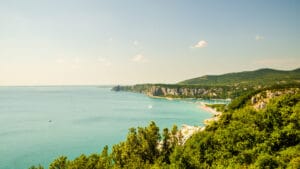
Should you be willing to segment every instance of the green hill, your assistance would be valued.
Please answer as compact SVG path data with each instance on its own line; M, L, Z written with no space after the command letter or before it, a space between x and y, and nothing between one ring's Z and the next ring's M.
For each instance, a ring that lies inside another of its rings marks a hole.
M204 85L213 86L217 85L240 86L255 86L260 85L265 86L277 84L282 84L300 82L300 68L294 70L288 71L269 69L261 69L253 71L246 71L233 73L229 73L221 75L208 75L195 78L183 81L178 83L178 84L185 85Z

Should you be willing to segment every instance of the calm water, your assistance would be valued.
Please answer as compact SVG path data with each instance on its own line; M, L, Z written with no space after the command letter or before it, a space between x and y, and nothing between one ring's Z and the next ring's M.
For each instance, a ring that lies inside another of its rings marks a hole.
M101 152L102 147L106 145L110 146L119 142L125 139L129 127L146 126L151 120L155 121L160 128L170 127L174 124L181 126L182 124L197 125L203 125L203 120L212 116L211 114L197 108L197 105L192 101L171 101L163 99L153 99L140 94L124 92L113 92L107 87L0 87L0 169L26 169L34 164L40 164L46 166L59 155L66 155L71 159L83 153L86 154Z

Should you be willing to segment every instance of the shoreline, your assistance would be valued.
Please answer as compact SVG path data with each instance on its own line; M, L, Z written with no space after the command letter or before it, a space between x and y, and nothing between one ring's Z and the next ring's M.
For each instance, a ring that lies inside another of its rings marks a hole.
M203 126L192 126L185 124L182 125L182 129L188 127L192 128L193 127L194 127L196 131L200 131L199 130L200 127L202 132L208 124L209 126L211 122L215 122L219 120L219 119L222 114L222 112L218 111L214 108L208 106L206 105L208 104L202 101L204 100L221 101L229 101L232 99L212 99L194 98L177 98L161 96L155 96L144 93L147 96L151 98L158 99L175 100L195 100L196 105L197 103L197 108L198 108L212 114L213 116L209 118L203 120L204 126L202 127ZM208 103L209 104L220 104L218 103Z
M202 102L200 102L198 108L199 108L208 112L214 115L218 115L223 113L221 112L220 112L215 109L208 106L206 106L208 105Z
M209 125L213 122L217 122L220 118L222 114L222 112L218 111L217 110L206 105L206 104L202 102L201 101L199 106L198 106L199 108L208 112L214 115L210 118L204 120L204 122L205 126Z
M175 98L169 97L155 96L146 94L146 96L147 96L154 99L160 99L173 100L181 100L181 98Z
M205 111L213 115L212 117L205 119L204 118L203 124L204 122L204 126L195 126L184 124L182 124L181 128L178 130L177 137L179 137L179 132L181 136L182 136L180 145L184 145L187 140L195 134L195 133L204 131L207 128L205 127L209 125L213 122L215 122L219 120L221 115L222 115L222 112L220 112L215 109L208 106L206 105L209 104L220 104L218 103L206 103L202 101L204 100L219 101L223 101L227 102L228 100L230 103L231 99L213 99L193 98L183 98L177 97L179 98L174 97L160 96L155 96L145 93L141 93L144 94L150 98L157 99L174 100L178 100L182 101L187 100L192 100L196 101L193 103L197 104L197 108Z
M197 108L198 108L212 114L213 116L209 118L203 120L204 124L204 126L203 127L199 126L192 126L185 124L182 125L182 128L186 127L190 126L188 127L204 128L212 122L214 121L218 121L219 119L222 114L222 112L218 111L215 109L208 106L207 105L207 104L201 101L205 100L222 101L228 101L231 99L211 99L193 98L177 98L169 97L159 96L155 96L147 94L146 94L148 97L156 99L176 100L196 100L195 103L197 104ZM208 103L211 104L220 104L218 103ZM199 129L196 130L199 131Z
M181 145L184 145L187 140L193 135L198 132L201 132L205 130L207 128L205 127L209 125L213 122L215 122L219 120L221 115L222 115L222 112L220 112L215 109L208 106L204 103L203 102L199 102L195 104L199 104L197 107L209 113L213 114L213 116L207 119L204 119L203 124L204 122L204 126L193 126L185 124L184 123L179 131L180 132L182 136L182 140Z
M201 102L202 99L202 101L204 100L219 101L229 102L232 100L228 98L226 99L206 99L202 98L188 97L176 97L160 96L155 96L143 93L142 93L151 98L158 99L174 100L194 100L198 102ZM214 104L213 102L212 104Z

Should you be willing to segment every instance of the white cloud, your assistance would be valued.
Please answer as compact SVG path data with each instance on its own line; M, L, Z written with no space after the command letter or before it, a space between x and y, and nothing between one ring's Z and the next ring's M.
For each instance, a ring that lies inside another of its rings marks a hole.
M96 60L99 62L106 62L108 60L106 58L100 57Z
M136 62L146 62L146 60L144 56L145 55L139 54L137 54L137 55L133 57L131 61Z
M97 61L102 63L104 65L108 67L112 65L112 64L108 59L103 57L99 57L97 60Z
M193 48L203 48L207 46L208 44L208 42L204 40L200 40L198 43L193 46Z
M134 40L133 43L134 46L138 46L139 44L140 43L136 40Z
M256 35L255 38L255 40L259 41L260 40L264 40L265 39L264 36L258 35Z
M80 69L82 67L80 65L76 64L72 64L71 67L73 69Z
M83 61L79 58L77 56L74 60L75 63L78 64L82 62Z
M65 60L61 58L57 58L59 59L56 59L56 63L61 64L62 64L66 61Z
M106 63L105 61L105 66L109 67L110 65L111 67L112 63L108 61Z

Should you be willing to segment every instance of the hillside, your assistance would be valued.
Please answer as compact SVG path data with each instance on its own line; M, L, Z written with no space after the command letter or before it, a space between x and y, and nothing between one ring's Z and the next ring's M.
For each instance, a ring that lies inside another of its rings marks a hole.
M295 82L300 82L300 68L294 70L288 71L269 69L261 69L253 71L246 71L233 73L229 73L221 75L207 75L196 78L191 79L180 82L177 84L186 85L210 85L208 86L217 85L240 86L249 86L262 85L262 86L278 84L283 84Z

